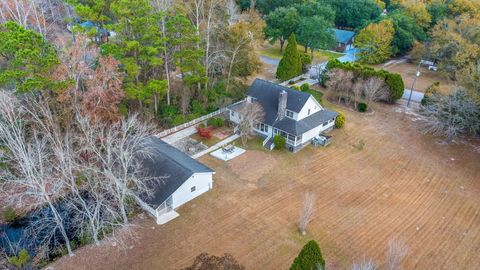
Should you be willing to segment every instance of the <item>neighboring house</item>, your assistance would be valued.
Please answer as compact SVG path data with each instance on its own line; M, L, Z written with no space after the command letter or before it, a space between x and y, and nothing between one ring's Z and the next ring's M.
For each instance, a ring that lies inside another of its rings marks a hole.
M90 29L95 29L96 34L93 38L94 42L101 43L108 42L110 37L115 37L117 34L113 31L109 31L102 28L98 25L90 21L84 21L84 22L76 24L67 24L67 30L73 33L73 29L76 27L80 27L88 31L92 30Z
M335 121L338 113L329 110L325 110L313 96L307 93L303 92L260 79L256 79L250 87L248 91L246 100L242 103L236 104L228 108L231 121L237 124L242 120L241 110L244 105L248 102L258 102L263 108L265 115L263 121L254 123L254 131L259 135L265 138L263 145L268 149L274 149L273 138L277 133L286 139L286 147L291 151L295 152L308 145L315 136L333 129Z
M136 198L141 207L156 218L157 224L163 224L178 216L174 210L187 202L204 193L212 189L214 171L177 149L160 139L152 136L147 147L151 154L143 160L143 165L147 177L155 178L159 179L148 183L152 194L138 194Z
M353 44L354 40L355 32L351 31L344 30L338 29L334 29L336 42L337 42L337 46L333 49L336 51L344 53L345 52L354 48Z

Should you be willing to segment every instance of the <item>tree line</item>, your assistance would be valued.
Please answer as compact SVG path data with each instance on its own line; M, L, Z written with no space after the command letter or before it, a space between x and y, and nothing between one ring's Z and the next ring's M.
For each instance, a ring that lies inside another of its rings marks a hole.
M63 97L71 97L78 92L89 92L88 96L96 96L88 84L94 71L101 63L100 59L105 58L115 61L105 75L113 76L110 81L117 80L116 91L101 93L102 97L115 100L120 115L132 111L138 111L159 119L166 126L178 124L227 104L242 97L245 86L242 81L259 70L260 63L254 52L255 45L263 39L263 21L255 11L239 13L234 2L221 0L194 0L187 2L131 0L127 1L77 1L57 2L52 10L68 18L73 33L67 33L65 23L47 15L44 0L28 1L20 0L12 2L2 2L0 34L5 42L0 45L1 62L7 67L0 70L0 86L11 91L24 92L37 91ZM15 10L22 10L28 2L32 10L44 12L16 14ZM86 21L89 26L81 27ZM41 22L34 19L40 16Z

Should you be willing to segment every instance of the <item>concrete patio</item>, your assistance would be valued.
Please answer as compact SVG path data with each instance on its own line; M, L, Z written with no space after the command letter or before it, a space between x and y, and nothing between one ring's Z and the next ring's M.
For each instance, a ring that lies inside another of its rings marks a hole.
M215 151L209 154L216 158L224 161L228 161L237 157L246 152L247 151L243 149L238 147L233 147L233 149L231 152L227 152L222 148Z

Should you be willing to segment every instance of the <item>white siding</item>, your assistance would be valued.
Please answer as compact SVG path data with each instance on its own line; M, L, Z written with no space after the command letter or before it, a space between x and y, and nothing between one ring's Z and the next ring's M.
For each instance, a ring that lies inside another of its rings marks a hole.
M172 194L173 204L174 209L179 207L185 203L189 201L211 189L213 185L213 181L212 179L213 173L197 173L193 175L184 183ZM191 190L192 187L195 187L195 191L193 193Z
M313 96L310 96L310 97L307 101L304 106L298 114L296 120L299 121L306 117L315 113L321 110L323 110L323 107L317 102ZM310 109L310 113L309 115L309 111Z
M309 142L314 137L327 130L333 127L335 122L336 121L333 121L324 126L322 125L321 125L310 130L302 134L302 144Z
M318 126L302 134L302 144L303 144L310 141L316 136L320 134L321 126Z
M240 123L240 114L234 111L230 110L229 114L230 116L230 121L231 121L237 124Z

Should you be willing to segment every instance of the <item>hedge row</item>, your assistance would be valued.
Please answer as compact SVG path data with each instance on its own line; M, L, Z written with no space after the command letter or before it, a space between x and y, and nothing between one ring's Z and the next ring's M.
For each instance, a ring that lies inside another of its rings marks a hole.
M398 74L389 72L385 70L377 70L371 67L363 65L359 63L343 63L335 59L327 62L326 70L330 70L336 68L351 71L355 74L356 77L362 77L363 79L367 79L371 77L377 77L383 79L385 83L388 88L390 97L387 101L392 103L401 98L403 94L405 86L402 77Z

